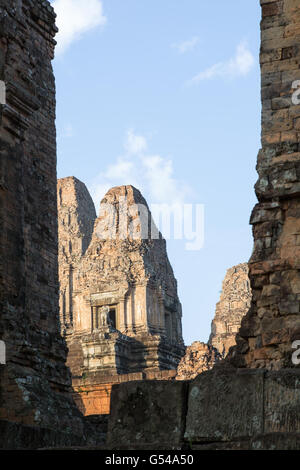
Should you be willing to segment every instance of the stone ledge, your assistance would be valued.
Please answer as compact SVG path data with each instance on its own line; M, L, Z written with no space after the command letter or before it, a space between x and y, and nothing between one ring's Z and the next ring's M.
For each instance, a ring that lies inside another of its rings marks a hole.
M83 436L81 437L51 429L39 427L29 426L18 423L2 420L0 420L0 449L5 450L25 450L36 449L44 447L53 447L82 446L85 444L85 440Z
M300 450L300 434L288 433L271 433L269 434L259 435L249 439L240 439L229 442L200 443L195 443L191 446L191 450L205 450L209 451L220 450Z

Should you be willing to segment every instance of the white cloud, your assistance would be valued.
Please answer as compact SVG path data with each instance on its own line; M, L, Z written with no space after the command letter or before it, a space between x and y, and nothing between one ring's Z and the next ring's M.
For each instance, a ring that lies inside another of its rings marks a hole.
M182 185L174 177L173 163L171 159L165 159L158 155L152 155L143 157L142 162L145 173L145 177L151 189L151 195L154 200L162 203L183 202L186 192Z
M73 42L81 38L82 34L99 26L105 25L107 20L103 13L103 6L101 0L55 0L52 4L57 15L56 23L59 31L56 37L57 43L56 53L62 54Z
M129 130L126 137L125 145L125 149L129 155L136 155L143 152L147 149L147 142L145 138L146 137L135 135L133 130Z
M187 185L176 178L174 174L173 162L171 158L165 158L159 155L154 155L145 152L148 146L146 137L136 135L132 129L127 134L126 140L124 145L125 155L119 158L96 177L89 187L96 206L98 208L101 200L107 191L113 186L126 185L132 185L140 190L149 203L163 203L170 204L183 203L187 197L192 193L191 189Z
M199 43L200 39L198 36L196 36L191 39L177 44L173 44L172 47L176 48L180 54L183 54L194 49L197 44Z
M248 48L247 43L241 42L237 47L236 53L234 57L225 62L219 62L208 68L191 79L187 84L196 84L203 80L207 80L219 77L222 78L233 78L247 75L255 64L255 60L251 52Z

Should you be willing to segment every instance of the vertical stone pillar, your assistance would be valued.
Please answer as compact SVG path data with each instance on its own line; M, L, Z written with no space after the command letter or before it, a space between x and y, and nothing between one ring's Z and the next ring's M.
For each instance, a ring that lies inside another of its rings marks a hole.
M151 321L150 315L154 313L153 311L153 307L151 304L151 289L148 285L147 283L146 283L142 285L143 293L143 303L141 306L141 318L140 323L142 324L142 328L146 331L148 332L149 331L149 327L152 322Z
M121 331L123 331L126 329L125 312L125 297L120 300L119 305L117 311L117 317L118 315L117 322L117 329Z
M96 306L92 306L91 308L92 326L92 331L96 330L98 328L97 315L97 308Z
M251 308L243 321L237 340L237 348L233 351L232 360L239 366L274 368L292 367L292 342L296 339L300 339L300 145L300 71L299 67L300 55L300 9L298 0L261 0L262 13L261 32L261 51L260 55L261 69L262 123L262 147L258 155L257 168L259 176L255 189L258 200L251 217L253 227L254 245L253 253L249 263L249 274L253 296Z
M134 286L130 289L130 293L127 299L127 306L126 310L127 316L127 322L126 327L128 331L132 331L133 322L133 318L135 305L135 286Z
M82 425L70 394L70 374L65 365L67 348L59 333L59 311L56 174L55 87L55 83L51 63L54 53L56 27L54 10L48 1L36 0L0 0L0 80L6 84L6 105L0 105L0 146L1 150L0 167L0 339L5 341L7 348L7 365L0 370L0 418L32 425L82 432Z

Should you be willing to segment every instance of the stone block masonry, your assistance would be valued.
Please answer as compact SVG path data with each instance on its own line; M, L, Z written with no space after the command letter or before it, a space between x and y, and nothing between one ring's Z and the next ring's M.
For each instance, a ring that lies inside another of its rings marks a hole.
M256 184L256 193L258 200L251 217L251 223L253 227L254 247L249 264L249 274L253 296L250 310L244 319L237 340L237 348L232 355L232 363L240 367L264 367L270 369L277 369L294 367L292 360L292 342L300 339L300 171L300 102L299 98L300 70L300 9L298 0L283 0L277 1L261 0L262 11L261 34L261 54L262 138L262 147L258 155L257 167L259 178Z
M117 384L142 380L147 381L155 380L160 381L170 381L175 379L176 374L176 370L166 370L162 371L147 371L136 373L116 375L99 376L96 374L90 374L83 378L73 378L73 396L76 403L81 412L86 416L97 415L109 415L111 407L111 395L112 387Z
M0 105L0 338L6 344L6 365L0 365L0 419L31 427L55 430L59 429L81 436L83 431L82 417L72 400L70 373L65 365L67 349L59 330L57 237L56 152L55 109L55 84L51 63L54 53L56 28L54 11L48 1L34 0L0 0L0 80L5 83L6 96L5 103Z

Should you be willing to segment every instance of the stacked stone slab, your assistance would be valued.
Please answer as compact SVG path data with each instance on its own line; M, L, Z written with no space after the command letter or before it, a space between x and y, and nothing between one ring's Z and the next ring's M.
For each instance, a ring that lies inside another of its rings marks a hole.
M98 378L98 386L111 382L110 378L122 374L133 374L147 370L175 370L185 350L183 343L181 323L181 306L177 293L177 284L166 251L166 243L153 222L147 203L138 190L131 186L113 187L101 202L99 217L95 220L95 212L92 200L85 186L75 178L70 177L58 181L59 241L59 261L61 326L69 347L68 363L72 371L77 388L90 382L91 374L95 385L95 374ZM82 382L77 384L81 376Z
M277 1L261 0L262 11L261 38L262 130L262 148L259 153L257 167L259 178L256 184L256 193L259 201L252 212L251 221L253 226L254 248L249 265L249 274L253 295L251 310L242 323L238 338L238 346L233 358L234 363L240 366L255 367L265 367L269 369L279 369L283 367L293 367L292 358L292 342L300 337L300 162L299 140L300 134L300 111L299 88L300 72L299 68L300 52L300 12L298 0L281 0Z
M59 330L57 235L56 163L55 103L55 86L51 63L54 54L55 14L48 1L33 0L0 0L0 81L5 82L6 96L0 107L0 308L0 339L6 343L6 365L0 365L0 419L25 425L82 434L82 419L72 399L70 374L65 365L67 349Z
M222 285L222 290L220 300L216 306L215 316L212 322L211 329L211 333L208 344L212 346L218 350L222 357L226 357L230 348L236 344L236 335L240 328L243 317L247 314L251 304L251 300L252 296L251 292L250 281L248 275L248 264L244 263L228 269Z

